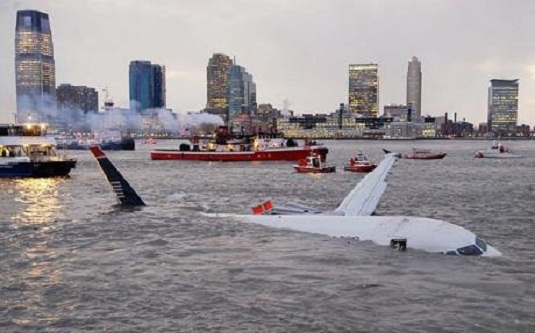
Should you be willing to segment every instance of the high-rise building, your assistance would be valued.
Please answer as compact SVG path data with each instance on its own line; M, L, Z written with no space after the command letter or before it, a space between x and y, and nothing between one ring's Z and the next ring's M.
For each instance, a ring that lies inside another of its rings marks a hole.
M252 75L247 72L244 67L237 65L232 65L229 70L228 77L228 87L227 91L228 101L228 121L235 117L242 114L251 115L255 115L257 106L256 97L256 84L254 83Z
M233 65L229 68L228 75L227 93L228 103L228 111L227 120L229 120L243 113L244 113L244 106L245 102L244 97L245 91L245 87L243 78L245 73L245 69L241 66L237 65Z
M17 117L19 118L28 114L35 114L41 117L54 116L56 112L55 109L55 99L56 95L55 82L55 65L52 39L49 18L48 14L33 10L21 10L17 12L15 42L15 62L16 84L17 108Z
M411 110L412 116L413 121L418 121L422 115L422 65L420 61L417 57L412 57L409 61L407 72L407 105L411 106Z
M62 84L56 89L57 97L57 101L59 116L64 112L69 112L72 110L79 110L85 113L90 112L98 112L98 92L94 88L83 86L75 86L68 84Z
M491 79L488 92L488 109L487 120L489 133L500 136L505 136L513 134L516 130L518 114L518 105L519 83L518 79L511 80Z
M349 110L352 115L357 116L370 116L377 117L379 105L379 89L378 64L349 64Z
M165 108L166 104L166 85L165 66L162 66L154 64L152 65L153 87L153 107L158 108Z
M149 61L131 61L129 68L129 81L130 103L130 109L139 111L151 108L164 108L166 103L165 76L165 67L157 64L153 64Z
M216 52L209 60L207 68L207 101L206 108L210 113L217 114L225 118L226 116L228 105L228 88L229 68L233 65L233 61L227 56Z

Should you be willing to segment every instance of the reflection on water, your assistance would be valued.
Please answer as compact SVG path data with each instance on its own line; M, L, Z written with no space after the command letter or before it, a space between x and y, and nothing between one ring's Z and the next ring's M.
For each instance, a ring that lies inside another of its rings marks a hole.
M58 250L58 244L64 241L62 233L58 233L56 222L60 219L64 218L66 202L65 197L61 195L71 179L65 178L30 178L26 179L3 179L0 183L11 204L2 206L2 217L6 212L12 221L0 226L7 231L7 236L0 239L0 246L3 250L4 257L10 259L3 262L4 266L0 266L2 272L16 270L17 273L0 280L2 286L9 291L0 302L0 308L4 307L10 314L10 321L20 327L26 328L43 323L53 323L60 319L51 311L41 311L48 308L48 304L63 287L64 283L62 259L65 254L64 249Z
M58 188L67 180L63 178L29 178L27 179L18 179L14 181L14 188L12 193L16 202L20 203L22 206L12 217L17 224L36 224L45 225L50 223L55 219L63 217L62 206L59 202L58 197Z

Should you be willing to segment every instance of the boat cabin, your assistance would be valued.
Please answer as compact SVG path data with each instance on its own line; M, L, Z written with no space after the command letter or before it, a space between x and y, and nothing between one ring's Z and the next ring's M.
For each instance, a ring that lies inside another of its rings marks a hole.
M29 158L34 161L47 160L57 157L56 144L55 139L46 136L47 124L31 124L17 125L9 124L7 125L0 125L0 160L8 159Z
M321 167L321 162L319 156L315 154L314 154L307 157L307 165L310 166L317 168Z

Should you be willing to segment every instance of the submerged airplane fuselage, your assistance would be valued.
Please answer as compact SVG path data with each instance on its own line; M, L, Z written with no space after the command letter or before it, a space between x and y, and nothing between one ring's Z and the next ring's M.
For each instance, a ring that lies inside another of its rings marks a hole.
M372 216L387 185L386 178L398 157L396 153L387 153L385 157L374 171L365 176L345 198L339 206L333 211L323 211L300 204L291 203L275 206L264 214L242 215L231 215L245 222L253 223L275 228L320 234L336 237L346 237L353 238L363 241L368 240L380 245L389 245L400 243L405 247L436 253L463 255L473 255L496 256L502 254L472 232L461 227L441 220L422 217L396 216ZM214 216L223 216L221 213Z
M421 250L434 253L461 255L472 255L497 256L502 254L472 232L457 225L435 219L419 217L397 216L346 216L324 215L234 215L234 217L245 222L253 223L279 229L291 230L325 235L333 237L355 238L361 241L371 241L379 245L391 246L393 240L405 239L408 248Z

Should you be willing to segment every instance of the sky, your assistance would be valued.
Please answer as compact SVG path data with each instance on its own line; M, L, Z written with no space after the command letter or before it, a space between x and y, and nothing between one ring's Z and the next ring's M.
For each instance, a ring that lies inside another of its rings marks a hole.
M131 60L147 60L167 67L167 106L177 112L196 111L206 107L206 66L213 53L223 53L232 57L252 75L257 86L257 101L282 109L285 105L297 113L329 113L348 100L348 64L379 63L380 114L385 104L405 104L407 63L412 56L418 57L422 64L422 114L439 116L449 112L476 124L486 121L489 79L520 79L519 122L535 126L535 0L450 0L446 1L422 0L121 0L0 0L0 122L12 122L16 107L15 94L14 45L16 10L33 9L49 13L56 61L56 85L64 83L90 86L99 90L101 105L103 101L102 89L107 87L117 106L128 107L128 68Z

